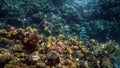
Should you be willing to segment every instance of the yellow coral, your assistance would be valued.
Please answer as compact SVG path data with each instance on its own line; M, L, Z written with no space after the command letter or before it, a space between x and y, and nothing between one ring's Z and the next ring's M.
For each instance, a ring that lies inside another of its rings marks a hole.
M47 58L46 55L42 55L41 59L44 60Z
M2 59L4 57L3 54L0 54L0 59Z
M52 36L49 36L48 39L48 41L56 41L56 38Z
M73 65L68 68L77 68L75 64L73 64Z
M35 55L39 55L39 51L34 51L33 54Z
M11 64L7 64L6 66L5 64L5 68L14 68L15 66Z
M28 68L28 65L26 64L21 64L21 68Z
M66 45L67 43L68 45L68 41L65 40L65 41L62 42Z
M43 65L41 62L37 62L36 64L38 68L42 68L42 64Z
M80 51L82 50L78 50L77 53L80 58L81 58L85 55Z
M60 35L58 36L60 40L64 40L65 38L66 37L62 34L58 34Z
M81 49L83 53L85 53L87 49L85 49L87 48L83 46Z
M64 40L61 40L57 42L57 46L58 45L62 47L67 44L68 44L68 42Z
M62 41L58 41L60 42L57 42L57 45L61 46L61 47L65 45Z
M0 34L7 34L7 32L4 28L3 30L0 30Z
M50 48L52 45L48 43L47 46L47 48Z
M56 42L51 42L52 47L53 46L56 45Z
M52 46L56 45L56 38L51 36L50 36L46 39L48 40L47 43L47 47L50 48Z
M13 31L8 32L8 35L6 36L10 37L15 36L18 32L15 30Z
M56 42L47 42L47 48L51 48L49 47L56 45Z
M74 52L69 48L66 49L69 54L72 54Z
M71 42L76 45L79 45L79 41L76 39L78 38L74 38L72 37L68 40Z
M84 62L85 68L89 68L88 63L88 61L86 61Z
M30 39L28 38L24 38L23 42L24 40L24 44L25 43Z
M45 68L51 68L48 64Z

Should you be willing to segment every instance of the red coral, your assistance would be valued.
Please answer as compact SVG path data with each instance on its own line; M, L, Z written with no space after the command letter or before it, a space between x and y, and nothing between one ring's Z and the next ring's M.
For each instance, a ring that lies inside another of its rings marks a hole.
M28 39L26 43L25 41L25 44L24 44L27 49L32 49L36 47L36 45L39 41L39 36L35 33L31 33L28 35Z
M53 45L52 50L54 50L59 53L62 53L62 47L58 46L54 46Z
M80 48L76 45L75 44L72 48L77 50L78 49Z
M73 61L72 61L69 59L65 59L65 60L64 64L67 65L72 66L74 64Z
M28 37L29 39L29 43L33 45L37 44L39 40L39 38L37 34L35 33L30 33Z

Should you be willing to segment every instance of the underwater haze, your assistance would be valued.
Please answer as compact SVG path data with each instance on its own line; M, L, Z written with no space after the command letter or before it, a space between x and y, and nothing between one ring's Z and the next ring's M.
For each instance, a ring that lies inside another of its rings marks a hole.
M119 47L120 41L120 0L0 0L0 68L120 68L120 45Z

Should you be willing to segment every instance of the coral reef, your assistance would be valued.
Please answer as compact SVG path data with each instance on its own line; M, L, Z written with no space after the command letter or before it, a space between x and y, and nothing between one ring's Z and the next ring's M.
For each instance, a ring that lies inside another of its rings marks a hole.
M102 0L104 1L98 0L0 0L0 67L5 68L120 68L120 62L117 60L120 60L120 51L119 47L120 41L120 22L120 0Z
M2 67L9 68L14 67L18 68L22 67L27 68L48 68L52 67L67 68L102 68L100 67L111 68L116 67L116 65L111 61L115 60L115 56L119 56L120 54L118 54L119 49L120 49L118 45L115 41L109 40L109 41L105 43L101 43L94 39L92 39L88 41L79 41L77 38L71 37L68 39L66 39L64 35L61 34L56 37L52 36L53 35L46 37L46 35L39 34L39 33L37 30L30 27L28 27L24 29L20 28L8 31L10 30L6 29L7 28L0 30L0 52L0 64ZM113 59L111 58L114 57Z

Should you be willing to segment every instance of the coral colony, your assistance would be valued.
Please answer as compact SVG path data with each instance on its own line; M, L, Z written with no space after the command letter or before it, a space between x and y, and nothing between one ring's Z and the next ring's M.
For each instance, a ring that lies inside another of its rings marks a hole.
M24 29L20 28L16 29L15 27L10 25L6 25L5 28L5 29L0 30L0 37L1 37L0 41L1 45L3 45L4 46L0 47L0 65L5 67L6 68L49 68L53 67L60 68L98 68L110 68L114 65L113 64L111 60L112 56L116 55L118 51L119 48L116 42L110 40L105 43L100 43L96 40L92 39L89 41L80 41L76 39L78 38L71 37L68 39L66 39L64 35L61 34L56 37L52 36L49 36L47 37L43 35L39 34L39 33L37 30L30 27L28 27ZM9 49L8 47L9 44Z

